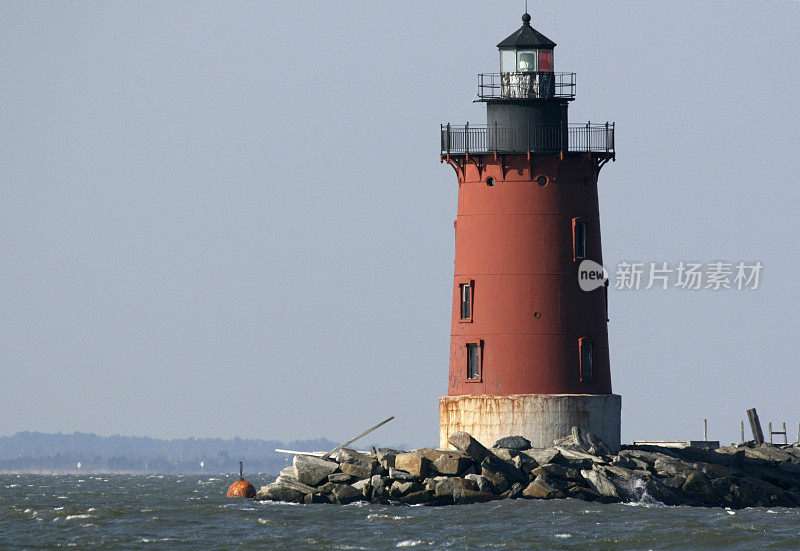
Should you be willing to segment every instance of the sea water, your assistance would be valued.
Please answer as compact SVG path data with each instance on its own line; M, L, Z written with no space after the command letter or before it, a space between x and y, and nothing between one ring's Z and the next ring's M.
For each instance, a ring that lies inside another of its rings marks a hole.
M83 549L391 549L404 548L429 549L800 549L800 509L754 508L735 511L717 508L669 507L651 503L601 504L572 500L504 500L489 503L449 507L353 505L298 505L225 498L225 492L235 476L125 475L0 475L0 549L78 548ZM264 475L246 477L257 487L274 479Z

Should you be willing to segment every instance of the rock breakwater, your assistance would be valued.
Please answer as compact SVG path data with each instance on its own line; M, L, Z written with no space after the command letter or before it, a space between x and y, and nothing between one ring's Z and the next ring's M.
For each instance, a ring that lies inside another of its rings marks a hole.
M800 447L744 444L711 450L687 447L678 449L655 446L624 446L616 453L592 436L573 427L572 434L546 449L531 449L529 441L517 436L503 438L490 450L466 433L456 433L448 440L455 450L431 449L404 450L379 449L366 453L344 448L328 459L305 455L295 455L292 466L283 469L276 481L257 492L256 499L302 503L331 503L344 505L357 501L385 504L434 505L467 504L502 499L547 499L570 498L602 502L639 502L670 505L688 505L738 508L764 506L800 507Z

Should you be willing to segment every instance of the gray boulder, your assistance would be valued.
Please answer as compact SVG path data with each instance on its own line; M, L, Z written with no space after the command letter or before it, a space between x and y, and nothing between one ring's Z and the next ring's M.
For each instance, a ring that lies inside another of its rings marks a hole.
M408 481L417 479L414 475L405 471L394 468L389 468L389 478L392 480Z
M507 436L499 439L493 446L493 448L501 448L517 450L527 450L531 448L531 442L522 436Z
M502 493L509 489L513 483L518 482L522 483L527 481L527 477L520 470L491 454L485 457L481 464L481 474L489 480L497 493Z
M403 453L397 455L395 458L395 468L401 470L405 471L419 478L424 478L427 476L428 468L430 464L430 460L424 456L413 453Z
M293 488L276 483L273 483L263 487L256 493L256 500L277 501L296 503L303 503L305 498L306 493Z
M384 496L388 495L388 487L391 483L389 478L378 475L374 475L370 480L370 484L373 489L373 495Z
M453 496L457 489L476 491L478 490L478 486L475 481L467 479L455 477L448 477L438 482L436 485L434 494L437 496L448 495Z
M454 504L464 504L483 503L498 499L500 498L489 492L466 490L468 489L458 489L453 495Z
M328 476L328 481L333 483L342 484L342 483L346 484L352 482L352 477L347 474L339 472L340 473L333 473Z
M510 489L503 494L503 497L511 499L516 499L522 497L522 494L526 486L521 483L517 482L512 485Z
M445 475L457 475L463 472L473 463L469 456L452 454L443 454L430 465L431 469L436 472Z
M328 461L309 455L295 455L292 464L293 473L298 482L311 486L315 486L327 478L331 474L340 466L334 461Z
M604 497L612 499L617 501L621 500L619 493L616 486L611 481L608 477L598 471L592 470L582 470L581 474L591 488Z
M383 468L387 471L391 468L395 467L394 461L397 454L402 453L402 451L393 449L385 448L379 448L376 455L379 462Z
M468 474L463 478L473 481L477 484L477 488L479 492L486 493L491 493L492 491L491 485L488 479L482 475L476 474Z
M350 485L336 485L332 492L332 495L336 503L342 505L346 505L353 502L363 500L364 496L362 492Z
M533 448L535 449L526 450L521 453L531 458L539 464L557 463L561 457L559 450L552 448L541 449L539 448Z
M488 449L475 439L468 433L461 431L452 434L448 440L449 443L458 450L467 454L474 460L479 463L489 454Z
M571 449L577 449L596 456L613 455L614 450L592 433L573 426L569 435L553 441L555 446Z
M377 464L377 460L369 460L365 461L357 458L353 458L344 461L339 464L339 469L344 473L358 479L370 478L374 474L374 470Z
M532 482L522 491L522 497L530 499L550 499L558 497L561 494L559 490L551 486L544 481L538 478Z
M399 501L404 504L409 505L416 505L425 504L429 503L432 499L433 495L431 491L425 490L421 490L414 492L410 493L407 495L400 498Z
M396 499L412 493L420 491L424 489L420 483L417 480L413 481L402 482L398 481L393 482L389 490L389 496Z

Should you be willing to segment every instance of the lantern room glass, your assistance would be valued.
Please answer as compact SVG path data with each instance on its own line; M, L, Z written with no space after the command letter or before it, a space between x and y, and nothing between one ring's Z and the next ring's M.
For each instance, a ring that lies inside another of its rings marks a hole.
M538 50L519 50L517 53L517 66L519 72L533 72L537 71L538 63L537 64L538 56Z
M501 72L507 73L508 72L516 72L516 50L501 50L500 52L501 60Z
M544 72L553 72L553 50L538 50L538 70Z

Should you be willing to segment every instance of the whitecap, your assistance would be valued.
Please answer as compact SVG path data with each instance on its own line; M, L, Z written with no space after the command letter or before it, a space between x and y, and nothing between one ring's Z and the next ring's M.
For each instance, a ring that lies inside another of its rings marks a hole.
M401 520L407 517L373 513L366 516L367 520Z
M91 506L88 510L87 508L87 512L91 512L96 511L96 508L92 507Z
M86 514L77 514L73 515L67 515L65 519L65 520L80 519L92 518L92 515Z
M413 547L421 544L424 542L421 540L404 540L398 543L397 543L395 547Z
M68 496L57 496L57 499L69 499Z
M563 533L559 534L555 534L555 537L558 538L568 538L572 537L572 535L567 533Z

